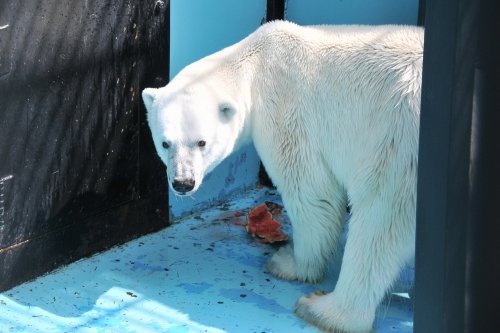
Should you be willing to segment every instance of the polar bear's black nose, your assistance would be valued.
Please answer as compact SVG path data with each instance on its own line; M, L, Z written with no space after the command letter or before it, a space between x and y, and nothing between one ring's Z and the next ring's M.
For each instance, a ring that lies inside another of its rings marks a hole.
M194 179L186 179L184 180L174 180L172 184L173 189L178 192L182 194L184 194L194 189L195 183Z

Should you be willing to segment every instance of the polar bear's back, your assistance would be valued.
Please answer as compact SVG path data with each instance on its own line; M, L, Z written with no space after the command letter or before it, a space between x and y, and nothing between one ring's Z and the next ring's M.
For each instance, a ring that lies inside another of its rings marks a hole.
M288 155L303 156L303 150L316 151L337 171L339 179L346 183L349 174L358 167L357 163L363 160L369 165L368 160L376 160L395 142L404 147L410 160L416 158L418 131L423 43L424 30L418 27L389 25L375 26L349 25L337 26L299 26L292 23L277 21L263 26L254 35L259 52L260 65L254 83L255 95L260 97L255 101L254 110L260 116L254 116L255 126L254 139L258 148L267 144L261 139L262 133L274 133L279 125L279 135L271 139L277 143L285 136L288 141L301 142L301 152L295 151ZM269 108L269 105L278 105L278 108ZM281 151L277 150L272 153L279 155Z
M290 36L290 38L295 38L301 42L327 46L333 46L343 44L349 44L353 46L367 44L372 44L376 43L392 47L397 45L406 49L412 49L416 52L422 52L424 32L423 28L417 26L403 25L317 25L301 26L291 22L283 21L274 21L265 24L256 31L256 35L279 36Z
M424 31L421 27L405 25L320 25L300 26L294 23L285 21L274 21L261 26L253 35L254 42L260 46L265 45L273 46L275 52L275 48L281 40L281 47L291 46L295 47L300 46L304 46L309 47L309 51L318 52L332 48L338 50L350 50L355 51L361 48L366 52L367 45L375 48L373 50L381 50L399 52L407 52L421 55L423 51Z
M250 45L244 49L251 55L257 55L259 65L255 67L256 72L263 74L267 73L276 76L282 74L305 81L316 82L326 78L330 78L338 81L342 76L349 75L352 81L362 82L367 76L399 76L399 80L406 81L420 81L424 38L424 29L414 26L392 25L334 25L300 26L290 22L282 21L275 21L264 25L248 38L242 45ZM248 59L253 57L241 54L237 57ZM410 87L418 90L420 87Z
M419 112L424 30L415 26L381 25L377 26L357 25L338 25L300 26L293 23L282 21L275 21L262 26L249 39L253 54L258 54L258 64L254 65L255 75L254 87L268 97L283 101L287 104L303 99L312 107L315 102L329 114L336 111L335 107L343 108L342 113L348 108L360 112L359 117L368 116L363 112L378 112L376 104L380 104L379 109L392 98L404 98L412 112ZM338 111L335 118L337 123L341 122L341 115ZM392 100L393 105L399 104L401 100ZM348 117L351 121L363 119L353 119L352 114Z

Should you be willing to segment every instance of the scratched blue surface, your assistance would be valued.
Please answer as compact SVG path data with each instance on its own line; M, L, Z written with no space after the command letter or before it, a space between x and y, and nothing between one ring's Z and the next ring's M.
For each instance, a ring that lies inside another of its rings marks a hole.
M316 285L279 280L265 271L264 264L277 247L263 244L247 234L242 224L244 217L235 217L235 211L245 212L266 200L280 202L277 196L263 189L242 193L222 205L183 219L176 224L162 231L136 240L85 260L79 261L62 269L0 294L0 332L141 332L161 333L208 332L259 332L272 333L317 332L317 330L294 316L292 309L297 298L316 289L333 290L338 272L333 262L326 280ZM412 304L407 298L391 294L380 307L376 321L376 332L412 332ZM405 291L411 279L411 269L405 271L395 291ZM284 229L289 232L289 226L284 218Z

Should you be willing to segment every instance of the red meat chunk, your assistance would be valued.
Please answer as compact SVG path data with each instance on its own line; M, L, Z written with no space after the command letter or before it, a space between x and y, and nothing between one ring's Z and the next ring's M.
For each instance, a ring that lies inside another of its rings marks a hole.
M261 204L250 211L247 218L247 223L246 228L247 232L254 236L261 238L263 243L271 243L285 241L289 238L287 236L281 229L281 224L274 219L266 204Z

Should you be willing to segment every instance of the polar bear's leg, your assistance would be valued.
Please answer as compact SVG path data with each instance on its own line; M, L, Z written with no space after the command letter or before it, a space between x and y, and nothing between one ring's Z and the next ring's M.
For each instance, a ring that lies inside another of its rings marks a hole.
M415 210L413 201L414 195L402 193L395 193L400 197L388 198L378 198L361 202L353 202L353 211L349 226L349 232L339 279L333 292L325 295L318 293L303 297L298 300L296 307L296 313L304 319L330 332L369 332L372 326L376 309L402 268L414 253L414 238L415 234L414 217Z
M312 187L308 184L300 193L290 193L286 191L282 191L283 202L292 223L293 231L293 248L289 245L275 253L268 263L267 268L273 274L281 278L292 280L297 279L302 281L317 282L323 277L327 267L328 261L337 248L338 240L341 233L346 206L345 191L334 183L329 188L328 193L319 194L313 191L306 191Z

